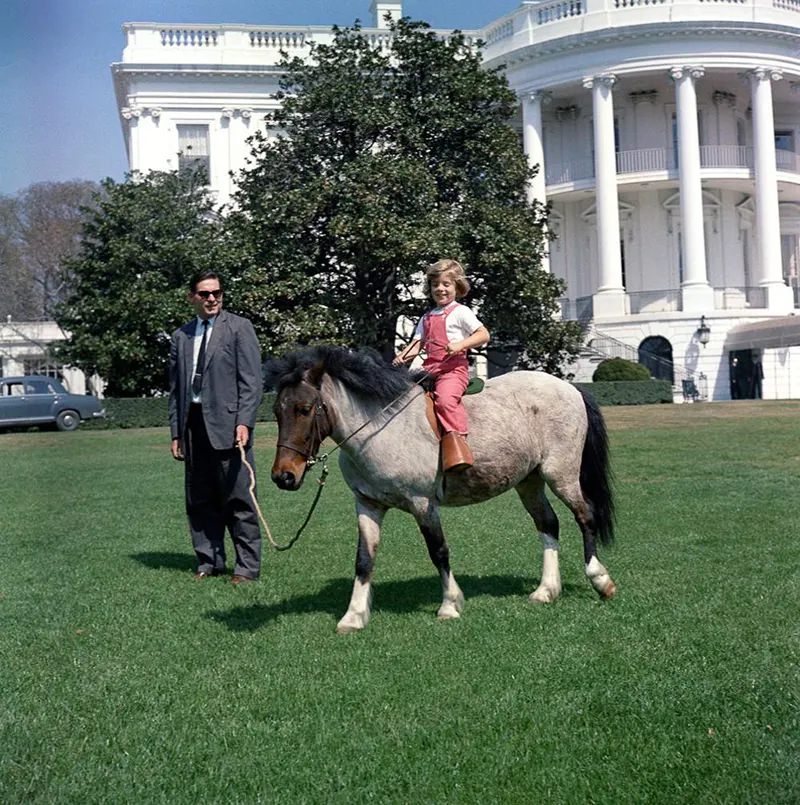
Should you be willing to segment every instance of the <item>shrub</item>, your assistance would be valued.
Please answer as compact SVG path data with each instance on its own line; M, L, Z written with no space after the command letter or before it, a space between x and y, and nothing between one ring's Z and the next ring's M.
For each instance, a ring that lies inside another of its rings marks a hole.
M594 382L609 381L641 381L651 379L650 371L644 365L618 357L603 360L598 366L594 373L592 378Z
M668 381L660 380L653 380L647 384L639 381L622 381L583 383L574 383L575 386L590 393L600 406L672 403L673 399L672 387Z
M134 428L149 427L164 427L168 425L168 396L149 398L105 398L103 402L106 412L106 418L83 423L82 428L87 429ZM263 395L257 416L258 421L274 421L273 407L275 395L271 392Z

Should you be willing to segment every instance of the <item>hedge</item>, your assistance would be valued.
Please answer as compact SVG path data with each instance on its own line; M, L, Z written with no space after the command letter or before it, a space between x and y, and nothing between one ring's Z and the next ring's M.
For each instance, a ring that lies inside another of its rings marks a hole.
M576 387L587 392L592 395L599 405L631 405L673 403L672 385L666 380L650 380L648 381L613 381L582 383L574 383Z
M105 419L84 422L81 427L87 429L135 428L148 427L165 427L168 423L168 398L164 396L155 398L105 398L103 401L106 411ZM573 385L589 392L600 405L626 405L664 403L673 402L672 389L667 381L651 380L649 381L626 381L579 383ZM266 393L263 398L257 414L257 421L274 421L273 405L275 397L274 393Z
M155 398L106 398L102 401L106 411L105 419L84 422L81 427L87 429L134 428L149 427L162 427L168 425L168 398L164 396ZM264 395L257 414L257 421L274 421L273 407L275 394L269 393Z

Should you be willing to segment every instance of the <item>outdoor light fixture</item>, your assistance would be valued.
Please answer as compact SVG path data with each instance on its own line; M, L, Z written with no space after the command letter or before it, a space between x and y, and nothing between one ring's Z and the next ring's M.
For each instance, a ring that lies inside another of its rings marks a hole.
M704 315L703 315L699 326L695 334L700 344L704 346L710 341L710 327L706 324Z

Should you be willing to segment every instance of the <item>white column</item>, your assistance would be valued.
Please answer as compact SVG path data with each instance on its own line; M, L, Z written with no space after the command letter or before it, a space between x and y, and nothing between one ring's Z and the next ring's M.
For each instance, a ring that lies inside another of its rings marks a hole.
M535 90L524 95L522 103L523 133L523 147L529 167L539 169L536 175L529 183L527 189L527 198L529 203L536 201L544 205L546 204L546 179L544 159L542 117L542 104L550 101L551 93L539 90ZM549 248L543 253L542 262L542 270L550 273Z
M771 82L781 80L781 71L764 68L758 68L750 72L754 151L755 205L760 278L758 283L767 290L767 306L770 311L788 313L794 308L791 290L783 281L780 239L780 227L772 91Z
M683 66L671 68L670 74L675 83L676 96L682 255L683 270L682 295L682 306L684 311L706 312L713 309L713 290L709 283L706 265L702 191L700 167L700 149L695 82L705 74L702 67Z
M128 155L129 169L132 171L141 170L140 155L140 149L138 123L141 116L141 109L133 105L121 108L121 115L128 123L129 128L128 145L129 150Z
M599 318L621 316L625 315L625 293L622 282L622 272L620 246L620 233L616 168L616 155L612 88L617 78L609 73L583 79L583 87L592 90L596 200L596 215L599 273L599 285L593 299L594 317Z

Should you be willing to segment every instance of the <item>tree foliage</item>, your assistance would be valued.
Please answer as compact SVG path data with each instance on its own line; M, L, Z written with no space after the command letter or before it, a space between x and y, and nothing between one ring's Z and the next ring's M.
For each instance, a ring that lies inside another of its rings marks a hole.
M294 342L319 340L371 345L387 353L392 352L398 316L417 317L430 302L419 298L420 270L442 256L463 260L474 287L467 303L480 304L479 313L492 332L494 344L522 345L524 362L554 371L575 352L577 328L554 319L563 284L540 268L545 242L546 209L526 200L526 184L532 175L510 122L518 102L502 76L482 69L479 49L469 45L458 31L443 39L422 23L401 20L392 26L391 45L378 49L359 28L335 29L331 45L313 45L311 60L286 60L281 107L266 122L271 135L255 135L249 165L240 175L229 227L243 261L242 306L268 350L278 350Z
M169 341L172 331L192 315L186 300L187 285L194 272L210 268L226 276L224 238L203 180L194 174L153 172L143 176L132 174L122 184L106 178L96 199L96 205L85 220L79 255L67 264L72 277L70 296L57 308L57 321L71 336L59 350L61 359L90 373L96 372L107 380L109 396L138 396L166 389Z
M37 320L51 317L58 303L67 296L70 280L66 266L69 260L77 254L79 247L83 210L99 187L94 182L74 180L63 182L44 182L31 185L14 196L0 196L0 283L5 291L0 302L0 315L20 320Z

